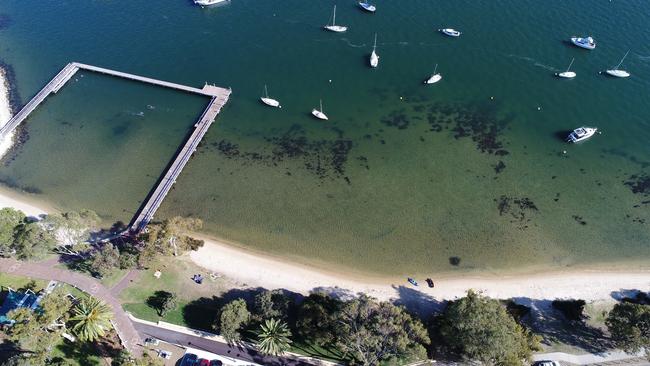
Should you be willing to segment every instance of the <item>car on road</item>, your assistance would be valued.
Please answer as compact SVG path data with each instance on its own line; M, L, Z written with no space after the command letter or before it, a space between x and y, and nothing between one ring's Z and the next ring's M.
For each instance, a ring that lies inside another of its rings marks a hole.
M149 337L144 340L145 345L150 346L155 346L159 345L160 341L159 340L155 338Z
M199 357L195 354L190 353L186 353L183 358L181 363L180 366L195 366L197 362L198 358Z
M197 365L200 366L210 366L210 361L202 358L198 360Z
M219 360L211 360L209 366L223 366L223 362Z

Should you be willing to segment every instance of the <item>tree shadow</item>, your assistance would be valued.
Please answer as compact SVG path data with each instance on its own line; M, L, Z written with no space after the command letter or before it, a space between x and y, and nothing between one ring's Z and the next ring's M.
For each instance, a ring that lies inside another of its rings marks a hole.
M182 313L185 324L189 327L195 329L210 332L214 332L214 327L215 323L218 319L219 312L224 305L236 299L243 299L249 306L249 310L251 310L251 305L256 295L266 289L258 287L259 288L232 289L224 293L220 296L202 297L192 301L183 307Z
M173 294L167 291L162 290L154 291L154 294L150 296L146 299L146 304L150 307L157 311L158 315L162 317L162 309L165 301L173 295Z
M522 319L522 323L529 328L536 334L542 337L542 344L551 345L554 343L561 343L576 347L593 354L601 354L614 348L614 345L607 335L600 329L587 325L584 320L576 321L570 321L556 309L552 305L552 300L538 299L532 299L524 297L516 297L512 299L515 303L529 307L532 311Z
M431 317L435 313L441 313L447 306L447 301L439 301L434 298L433 297L422 292L406 286L401 285L397 286L393 285L392 287L398 292L398 298L393 301L395 305L399 305L403 306L411 313L418 316L420 319L425 320Z
M119 235L123 233L127 230L128 226L122 221L118 221L114 223L108 228L103 228L91 233L90 234L90 242L95 242L114 238Z
M66 360L76 360L80 365L89 366L98 366L102 365L101 359L92 356L96 355L96 351L90 343L85 343L81 346L66 341L56 346L56 347L64 356L63 358Z
M357 294L349 290L341 288L337 286L331 287L321 286L323 287L316 287L311 290L310 293L320 293L325 294L337 300L344 301L351 300L357 297Z
M637 289L619 289L621 290L611 292L610 295L612 298L618 301L628 301L631 299L635 299L638 297L645 295L645 293Z

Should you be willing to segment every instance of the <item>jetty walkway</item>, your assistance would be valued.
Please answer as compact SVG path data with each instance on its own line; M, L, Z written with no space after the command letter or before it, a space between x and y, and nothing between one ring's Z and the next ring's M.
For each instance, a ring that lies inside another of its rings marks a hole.
M73 62L68 64L51 80L15 115L0 129L0 139L12 132L51 94L57 93L80 69L134 81L210 97L210 101L198 121L194 126L195 128L163 175L149 195L146 201L140 208L129 226L129 232L136 233L145 228L152 218L194 152L210 126L214 121L229 98L232 90L206 84L201 89L184 85L118 71L77 62Z

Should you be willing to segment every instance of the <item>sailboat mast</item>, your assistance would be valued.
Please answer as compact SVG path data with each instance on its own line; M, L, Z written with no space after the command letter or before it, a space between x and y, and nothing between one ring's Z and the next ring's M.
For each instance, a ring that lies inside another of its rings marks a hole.
M627 56L629 54L630 50L628 50L619 63L615 68L617 70L622 64L624 60Z
M322 99L319 100L320 106L320 112L322 113L323 108L322 105Z
M373 53L376 49L377 37L377 33L375 33L374 43L373 48Z
M568 72L573 63L575 58L572 58L572 59L569 66L568 67L566 71Z
M336 5L334 5L333 16L333 20L332 24L333 26L335 25L336 11Z
M436 73L438 64L436 64L434 68L434 76Z
M267 85L264 85L265 93L266 98L270 97L268 96Z

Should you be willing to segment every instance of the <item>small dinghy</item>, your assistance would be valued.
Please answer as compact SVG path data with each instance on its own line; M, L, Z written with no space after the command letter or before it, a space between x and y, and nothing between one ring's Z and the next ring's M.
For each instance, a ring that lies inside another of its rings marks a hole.
M332 19L332 23L331 25L329 24L323 27L326 29L326 30L339 33L346 32L348 27L344 26L337 25L335 24L336 16L336 5L334 5L334 7Z
M574 58L573 58L570 63L570 64L565 72L557 73L555 75L561 78L574 78L576 75L576 73L571 71L569 71L574 61Z
M451 28L446 28L437 30L448 36L453 37L459 37L461 34L461 32Z
M581 37L577 37L573 36L575 37L571 37L571 42L575 45L582 48L586 49L591 50L595 49L596 45L596 43L592 37L591 36L583 38Z
M265 84L264 88L265 92L265 97L261 97L260 100L265 104L269 106L277 108L281 108L280 102L274 99L270 98L269 97L267 89L267 87Z
M379 56L377 55L376 50L377 34L375 34L374 44L373 46L373 50L370 56L370 60L369 61L370 65L372 68L376 68L378 65L379 60Z
M320 110L314 109L311 111L312 115L319 119L324 120L328 120L328 119L327 115L324 114L322 110L323 110L322 105L322 100L320 100Z
M591 137L597 132L597 128L593 127L581 127L572 131L567 138L567 142L575 143L583 141L590 138Z
M624 60L629 53L629 49L615 68L606 71L607 74L614 77L623 78L629 77L630 75L627 71L621 70L619 68L622 64Z
M408 279L407 277L408 282L414 286L418 286L418 284L414 279L409 277Z
M370 2L365 1L361 1L358 3L359 7L368 12L373 13L376 11L376 6L369 3Z
M442 78L441 74L437 73L436 74L437 69L437 65L436 63L434 70L434 71L431 77L424 81L424 84L432 84L436 83L442 79Z

